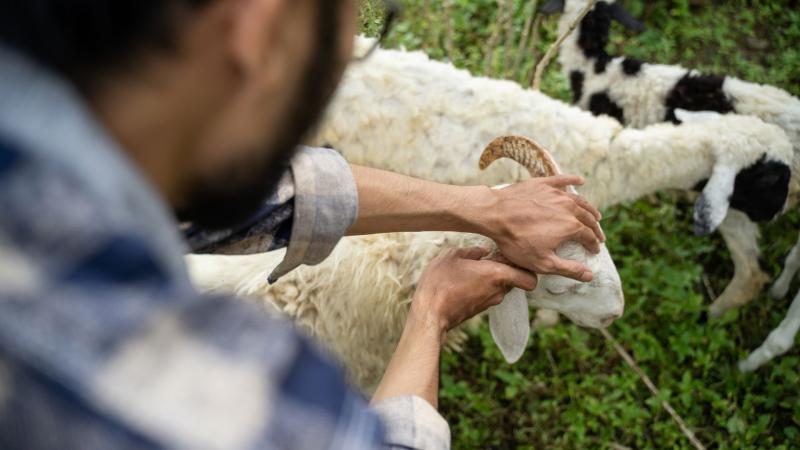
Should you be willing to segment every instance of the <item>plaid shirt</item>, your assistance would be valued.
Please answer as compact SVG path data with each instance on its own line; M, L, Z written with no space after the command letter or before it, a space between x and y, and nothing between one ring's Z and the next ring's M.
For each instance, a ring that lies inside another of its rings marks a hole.
M0 45L0 448L48 449L203 448L362 449L385 448L449 448L449 428L428 403L416 397L397 397L368 408L364 398L346 386L341 370L312 343L299 336L290 325L269 319L258 307L235 299L201 295L191 286L181 256L187 249L168 209L68 84ZM343 160L330 151L309 149L301 152L277 193L252 221L232 231L210 234L188 227L183 228L193 249L209 251L256 252L289 245L286 259L273 276L279 276L302 263L316 263L325 257L356 216L355 187Z

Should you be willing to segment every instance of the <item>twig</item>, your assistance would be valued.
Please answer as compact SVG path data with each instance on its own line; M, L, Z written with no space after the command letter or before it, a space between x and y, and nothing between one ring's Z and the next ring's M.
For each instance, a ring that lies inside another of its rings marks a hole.
M709 279L707 275L703 274L702 279L710 299L713 300L717 298Z
M452 63L454 60L455 49L454 44L454 27L452 9L453 7L452 0L445 0L443 1L446 26L445 46L448 56L448 58Z
M433 42L433 35L432 31L433 29L431 17L432 17L431 10L431 0L423 0L423 13L426 20L425 39L428 45ZM425 47L425 45L422 46Z
M539 53L538 46L540 38L540 29L543 19L543 14L538 14L535 19L532 27L533 27L531 34L530 42L526 53L530 52L532 61L536 61ZM534 71L530 70L529 76L527 70L522 75L522 83L528 82L526 85L531 85L533 82Z
M631 448L617 443L612 442L607 445L613 450L632 450Z
M506 9L511 2L510 0L497 0L498 4L498 8L495 26L484 50L484 54L486 55L484 74L489 76L492 72L494 57L494 53L499 41Z
M553 376L557 376L558 375L557 366L553 356L550 350L546 348L546 355L550 364Z
M516 52L516 54L511 69L511 76L516 79L519 77L519 72L523 57L527 51L532 26L534 17L537 15L537 8L538 0L532 0L532 6L530 15L526 19Z
M597 0L590 0L588 3L576 18L565 31L548 49L541 61L537 64L535 72L534 81L532 86L534 90L539 90L543 73L558 49L563 42L574 30L577 26L594 6L597 2Z
M513 40L515 36L514 21L515 3L513 0L509 2L510 6L507 10L507 14L504 21L503 27L506 33L503 48L503 57L502 64L498 72L497 71L498 78L504 78L506 75L511 62L511 58L512 53L511 49L513 46Z
M640 378L654 396L658 397L659 391L652 381L637 364L633 358L615 339L606 328L601 328L600 331L604 338L609 341L617 352ZM677 424L682 432L691 443L697 450L705 450L706 448L696 437L683 420L671 406L667 400L662 400L661 405L669 414Z

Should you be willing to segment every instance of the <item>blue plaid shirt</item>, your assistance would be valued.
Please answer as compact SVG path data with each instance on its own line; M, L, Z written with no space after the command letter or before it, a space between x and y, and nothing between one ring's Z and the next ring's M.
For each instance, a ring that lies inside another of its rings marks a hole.
M0 449L251 448L312 449L449 448L449 430L443 419L423 400L412 397L391 398L368 409L365 399L346 386L341 370L312 343L299 336L290 325L270 319L258 307L235 299L201 295L190 285L181 256L187 249L169 210L68 84L0 45ZM342 158L323 150L306 150L299 155L291 172L261 213L241 228L211 235L188 226L183 229L193 250L251 253L288 245L287 258L272 276L277 277L302 263L316 263L326 256L355 216L354 186ZM326 190L338 178L339 188Z

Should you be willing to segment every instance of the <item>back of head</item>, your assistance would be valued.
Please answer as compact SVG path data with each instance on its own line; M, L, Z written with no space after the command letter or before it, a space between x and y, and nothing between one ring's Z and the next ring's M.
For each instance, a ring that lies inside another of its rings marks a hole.
M16 49L49 69L59 72L81 87L85 87L97 78L131 64L142 50L154 48L169 49L173 41L178 22L195 8L208 4L209 0L6 0L0 3L0 42Z

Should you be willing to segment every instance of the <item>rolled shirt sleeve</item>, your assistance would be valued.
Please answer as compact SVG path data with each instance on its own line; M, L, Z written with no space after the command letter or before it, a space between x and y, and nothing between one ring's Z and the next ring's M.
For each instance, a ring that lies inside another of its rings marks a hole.
M449 426L445 419L426 401L416 396L405 396L386 399L374 404L372 408L383 420L386 431L384 439L384 445L386 449L414 449L437 450L449 450L451 439Z
M291 162L290 168L281 180L275 192L250 219L237 227L225 230L209 231L187 224L181 228L191 251L195 253L235 255L261 253L287 247L286 257L270 276L271 283L302 264L316 265L328 256L355 221L358 213L358 196L354 177L346 160L335 150L321 148L301 147Z
M355 222L358 212L358 196L354 177L346 160L337 152L330 149L305 147L292 160L291 165L295 189L293 222L286 255L283 261L271 274L270 281L274 281L302 264L314 265L323 261L333 250L338 242Z

